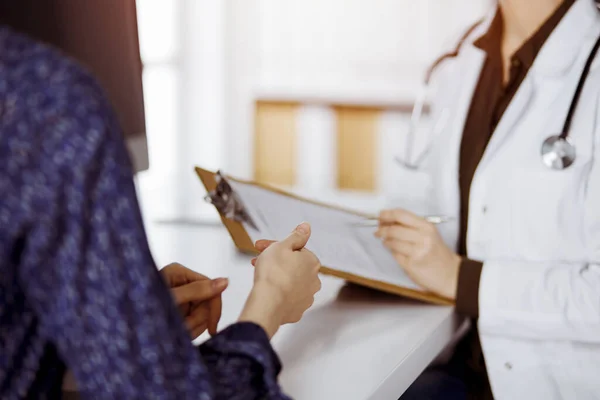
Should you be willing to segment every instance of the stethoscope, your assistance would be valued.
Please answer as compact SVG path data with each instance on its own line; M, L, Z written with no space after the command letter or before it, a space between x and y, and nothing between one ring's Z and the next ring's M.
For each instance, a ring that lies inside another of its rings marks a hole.
M576 149L569 136L572 121L592 64L600 47L600 36L596 41L588 57L571 102L561 133L557 135L550 135L541 145L541 158L544 165L552 170L563 170L572 165L576 159ZM433 62L426 74L423 87L417 97L411 114L404 159L396 157L396 161L406 168L416 169L427 154L428 149L420 155L417 160L411 161L411 154L417 129L420 124L425 106L425 102L429 91L429 85L431 77L437 68L446 60L457 57L463 44L480 23L474 25L463 35L454 51L444 54ZM449 114L446 108L440 114L433 128L430 140L435 140L442 131Z

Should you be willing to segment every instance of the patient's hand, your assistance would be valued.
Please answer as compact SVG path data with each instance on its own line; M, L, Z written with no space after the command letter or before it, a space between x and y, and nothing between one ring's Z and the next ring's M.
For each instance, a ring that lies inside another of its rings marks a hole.
M255 265L254 286L239 320L254 322L262 326L271 338L281 325L299 321L306 310L313 304L314 296L321 288L321 283L318 276L320 265L318 258L305 247L310 237L311 232L310 225L302 224L289 236L280 242L266 241L257 241L256 248L262 254L251 262Z
M221 314L222 303L221 300L221 294L226 288L228 284L228 280L224 278L211 279L201 274L195 272L177 263L173 263L165 267L160 271L163 277L170 289L175 302L178 306L184 318L188 330L194 340L207 329L211 335L217 334L217 327Z

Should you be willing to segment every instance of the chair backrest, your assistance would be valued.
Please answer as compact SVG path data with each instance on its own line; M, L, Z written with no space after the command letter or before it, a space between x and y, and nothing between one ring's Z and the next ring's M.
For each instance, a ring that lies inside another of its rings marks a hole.
M0 22L30 36L59 48L85 65L99 80L107 92L119 118L123 131L128 142L136 170L146 169L148 165L145 119L142 83L142 64L140 54L135 0L2 0L0 4Z

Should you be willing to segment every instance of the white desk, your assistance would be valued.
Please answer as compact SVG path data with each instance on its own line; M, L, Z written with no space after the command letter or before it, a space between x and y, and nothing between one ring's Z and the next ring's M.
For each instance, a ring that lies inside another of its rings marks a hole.
M397 399L423 370L451 340L459 322L449 307L432 306L406 300L354 286L347 286L343 281L329 277L322 277L323 287L314 304L300 323L283 327L274 338L273 343L282 361L284 368L279 380L286 392L296 400L371 399ZM249 263L250 257L240 254L235 250L226 230L219 226L172 225L155 223L147 226L150 243L157 263L161 265L178 262L211 277L228 277L231 284L223 296L222 328L235 321L251 288L253 270Z

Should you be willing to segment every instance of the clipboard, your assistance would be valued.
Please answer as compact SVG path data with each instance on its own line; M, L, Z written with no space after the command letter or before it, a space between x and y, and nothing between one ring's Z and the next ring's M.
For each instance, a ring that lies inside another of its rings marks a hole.
M420 291L379 280L369 278L322 265L320 272L325 275L334 276L355 284L384 292L437 305L454 305L454 301L429 292ZM368 217L368 215L343 208L304 198L264 184L237 179L229 176L224 176L219 172L214 172L196 166L195 171L209 194L215 194L224 180L236 182L257 187L277 194L330 209L341 211L362 217ZM217 207L221 220L228 231L237 249L248 254L257 255L258 253L250 236L243 224L243 215L239 218L231 213L232 209L225 211Z

